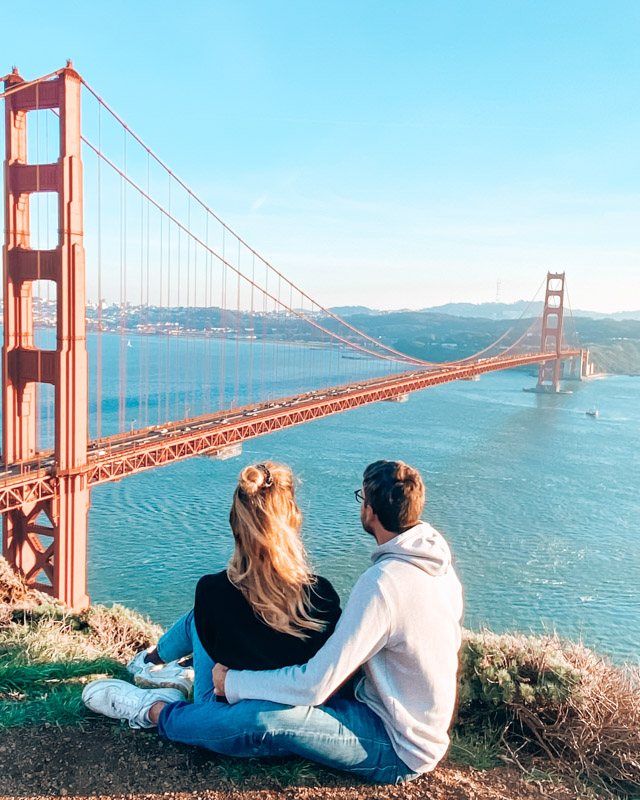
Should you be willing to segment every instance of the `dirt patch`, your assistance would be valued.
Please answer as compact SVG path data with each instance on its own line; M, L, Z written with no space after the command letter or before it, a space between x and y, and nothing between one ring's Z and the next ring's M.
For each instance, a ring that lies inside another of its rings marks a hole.
M550 782L525 782L517 769L500 768L483 772L457 767L446 761L432 773L404 786L372 786L344 773L322 770L301 761L265 759L242 760L221 758L201 749L161 742L155 733L135 731L116 723L97 721L83 728L31 727L12 729L0 734L0 796L17 798L64 797L93 797L164 798L218 800L312 800L319 798L376 800L387 798L438 800L535 800L542 798L577 800L578 795L566 785Z

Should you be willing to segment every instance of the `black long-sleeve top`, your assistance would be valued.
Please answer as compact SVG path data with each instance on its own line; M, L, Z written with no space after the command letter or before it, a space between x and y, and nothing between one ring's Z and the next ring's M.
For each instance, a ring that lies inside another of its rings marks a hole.
M194 607L194 617L198 636L203 646L214 662L223 664L232 669L266 670L306 663L320 648L333 632L340 615L340 600L330 582L317 575L314 582L307 590L310 594L311 603L310 614L316 619L327 624L323 631L304 630L309 635L304 639L276 631L267 625L255 612L240 590L230 582L227 573L223 572L202 577L197 584Z

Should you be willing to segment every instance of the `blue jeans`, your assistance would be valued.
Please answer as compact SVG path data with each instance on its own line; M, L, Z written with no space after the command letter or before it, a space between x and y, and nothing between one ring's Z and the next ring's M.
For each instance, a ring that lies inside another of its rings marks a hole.
M400 783L418 777L396 754L380 719L364 704L356 700L330 699L323 705L316 707L282 705L266 701L247 700L231 705L222 702L194 703L178 702L164 706L159 719L159 734L170 740L202 747L221 754L244 757L281 756L297 755L330 767L353 772L375 783Z
M195 675L193 693L194 702L198 703L211 701L215 697L213 684L212 671L215 664L206 652L199 639L196 630L193 609L175 623L159 640L157 646L157 652L161 659L166 662L173 661L192 654Z

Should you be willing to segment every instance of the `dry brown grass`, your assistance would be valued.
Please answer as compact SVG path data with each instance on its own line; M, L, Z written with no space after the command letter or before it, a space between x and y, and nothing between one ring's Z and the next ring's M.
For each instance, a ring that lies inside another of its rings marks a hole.
M21 577L16 574L4 558L0 558L0 605L15 606L28 600L29 596L29 591Z
M546 770L571 776L640 798L640 669L631 667L618 667L578 644L561 640L558 636L527 636L516 634L498 635L489 631L474 633L467 631L464 637L459 678L459 729L502 729L502 743L508 750L510 759L524 770L542 766Z
M15 573L6 560L0 555L0 626L8 624L13 618L16 609L32 609L44 603L59 605L58 602L42 592L35 591L27 587L22 577Z
M16 646L19 641L27 643L30 653L38 653L38 660L69 658L109 658L124 664L138 652L156 641L162 633L162 628L139 614L117 604L109 608L97 605L79 613L74 613L69 607L45 594L28 588L21 577L15 574L5 559L0 556L0 628L4 628L3 641Z
M107 654L121 663L126 663L138 652L157 642L163 631L161 627L142 617L139 614L117 604L109 608L102 606L91 606L80 618L86 621L88 626L87 635L87 642L100 653Z
M636 668L618 668L580 645L565 645L565 657L582 674L578 692L568 696L565 702L540 708L523 704L513 705L513 713L524 735L541 750L558 771L576 773L591 781L607 784L622 789L640 792L640 671Z

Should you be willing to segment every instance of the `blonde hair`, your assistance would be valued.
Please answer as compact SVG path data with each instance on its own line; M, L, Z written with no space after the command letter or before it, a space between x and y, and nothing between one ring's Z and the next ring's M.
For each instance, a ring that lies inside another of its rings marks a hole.
M275 630L301 638L307 638L307 631L322 631L326 625L309 615L310 599L308 589L315 581L308 564L306 553L299 534L302 518L294 498L294 484L292 472L287 466L269 462L263 464L248 466L242 470L234 495L229 519L236 546L227 571L230 582L240 590L258 616L269 626Z

